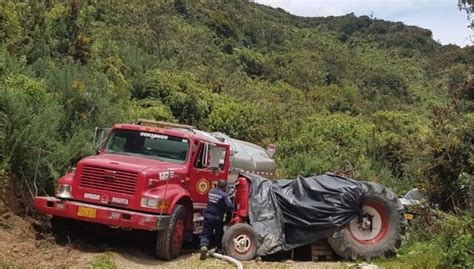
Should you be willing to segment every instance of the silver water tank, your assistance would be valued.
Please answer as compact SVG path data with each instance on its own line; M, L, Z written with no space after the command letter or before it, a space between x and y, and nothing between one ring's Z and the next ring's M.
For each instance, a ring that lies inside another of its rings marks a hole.
M269 178L273 178L275 175L276 167L275 162L272 158L273 153L257 145L232 138L222 133L212 133L211 135L217 138L217 139L230 145L231 154L230 159L231 174L228 181L232 182L236 180L239 172L242 171L249 172Z

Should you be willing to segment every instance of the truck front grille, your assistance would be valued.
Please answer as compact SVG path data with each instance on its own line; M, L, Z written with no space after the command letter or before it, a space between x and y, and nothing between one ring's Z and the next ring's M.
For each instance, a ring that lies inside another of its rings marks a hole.
M90 166L84 166L82 174L80 180L80 186L83 187L102 190L109 191L133 195L135 193L135 189L138 173L119 170L113 169L108 169L100 167Z

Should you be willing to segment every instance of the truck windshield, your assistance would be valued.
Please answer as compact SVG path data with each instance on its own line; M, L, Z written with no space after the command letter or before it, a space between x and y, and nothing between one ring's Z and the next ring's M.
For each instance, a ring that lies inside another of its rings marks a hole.
M189 145L189 140L184 138L155 133L126 130L114 130L111 135L105 148L105 153L110 153L151 158L173 163L185 163L188 155Z

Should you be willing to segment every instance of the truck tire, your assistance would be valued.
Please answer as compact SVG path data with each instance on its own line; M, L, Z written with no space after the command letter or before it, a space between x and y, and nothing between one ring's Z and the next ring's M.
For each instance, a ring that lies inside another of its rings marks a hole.
M156 245L155 251L158 258L164 260L171 260L177 258L182 248L185 228L184 223L186 211L183 205L178 204L174 209L170 217L170 221L169 226L165 229L157 232Z
M224 254L232 257L238 260L242 261L246 261L254 259L256 255L257 247L257 236L253 229L250 225L243 223L237 223L237 224L230 226L224 233L222 241L222 245Z
M373 257L377 257L384 258L395 254L400 245L405 233L407 223L404 214L404 209L397 197L392 191L385 187L372 182L361 182L365 196L363 211L367 215L363 219L369 222L364 223L356 218L346 227L334 233L328 240L329 243L336 254L343 258L351 260L362 259L370 260Z

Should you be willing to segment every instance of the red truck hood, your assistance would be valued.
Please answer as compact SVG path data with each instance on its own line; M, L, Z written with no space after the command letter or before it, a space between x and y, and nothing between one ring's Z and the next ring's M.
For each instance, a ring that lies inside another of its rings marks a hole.
M140 173L146 170L151 170L150 172L159 170L163 171L169 169L177 170L182 169L186 166L183 164L177 164L153 159L122 155L114 154L102 154L85 158L80 162L85 165L89 165L98 166L106 168L123 170Z

